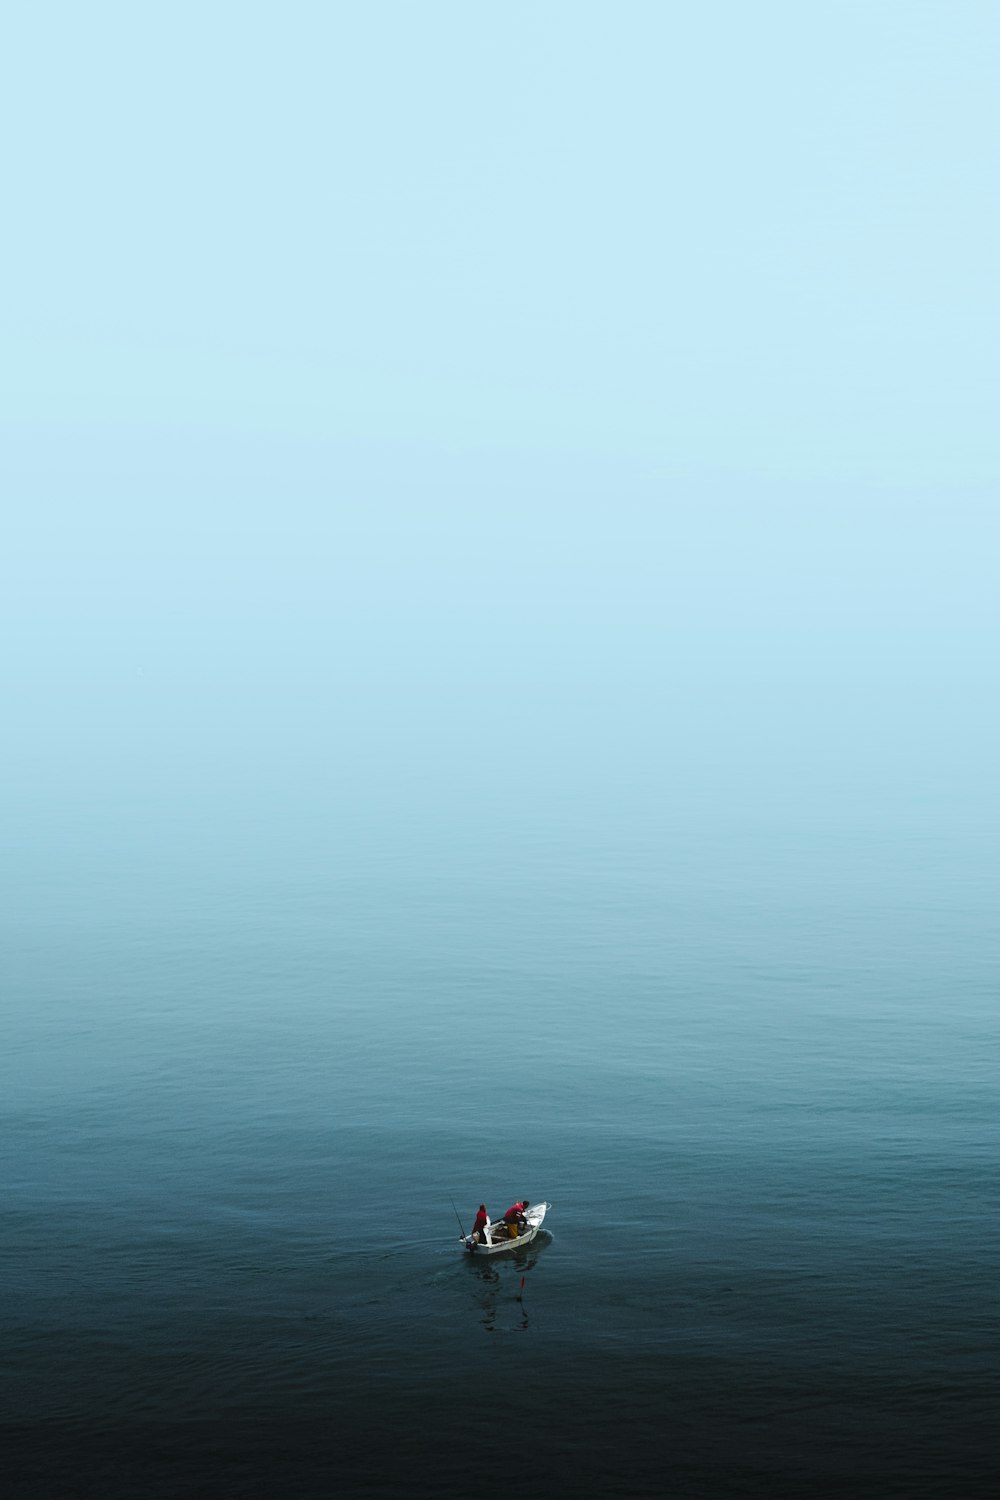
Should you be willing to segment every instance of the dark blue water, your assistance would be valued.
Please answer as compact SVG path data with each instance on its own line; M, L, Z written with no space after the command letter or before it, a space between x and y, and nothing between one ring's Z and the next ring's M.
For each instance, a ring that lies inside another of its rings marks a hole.
M874 820L843 796L828 816L736 792L655 807L639 793L529 801L497 780L493 799L438 783L433 812L415 816L330 789L316 802L293 785L262 808L218 771L198 792L95 792L91 803L27 801L14 825L3 937L3 1463L6 1494L38 1497L352 1495L980 1496L996 1484L997 1344L997 882L988 839L976 825L890 799ZM518 1195L552 1201L544 1235L518 1257L473 1263L459 1253L452 1195L466 1224L482 1198L496 1214Z

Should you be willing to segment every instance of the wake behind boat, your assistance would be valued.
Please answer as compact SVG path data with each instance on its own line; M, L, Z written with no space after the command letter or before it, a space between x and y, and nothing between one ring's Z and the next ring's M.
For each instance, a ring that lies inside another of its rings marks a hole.
M524 1214L525 1224L509 1223L502 1220L494 1223L488 1222L483 1230L477 1234L460 1237L460 1241L469 1254L476 1255L492 1255L519 1249L532 1241L540 1230L547 1211L552 1206L547 1201L529 1205Z

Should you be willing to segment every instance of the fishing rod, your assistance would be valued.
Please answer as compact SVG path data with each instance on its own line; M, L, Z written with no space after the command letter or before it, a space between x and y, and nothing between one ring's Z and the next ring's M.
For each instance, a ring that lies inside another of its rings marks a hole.
M463 1240L468 1238L465 1233L458 1211L453 1198L450 1199L450 1200L457 1219Z

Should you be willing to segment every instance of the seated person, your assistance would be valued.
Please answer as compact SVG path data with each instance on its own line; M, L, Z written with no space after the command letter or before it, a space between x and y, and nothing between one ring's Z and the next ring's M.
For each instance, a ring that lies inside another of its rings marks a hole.
M517 1237L520 1229L527 1227L526 1211L530 1204L528 1199L518 1201L507 1210L504 1215L504 1221L508 1228L508 1232L511 1237Z

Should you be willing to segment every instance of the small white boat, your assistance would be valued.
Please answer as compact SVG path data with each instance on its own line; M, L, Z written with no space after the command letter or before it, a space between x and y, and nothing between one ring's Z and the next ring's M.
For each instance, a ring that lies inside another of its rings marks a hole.
M528 1227L508 1226L503 1220L488 1224L482 1240L475 1242L471 1236L460 1237L460 1241L469 1254L480 1256L496 1254L519 1249L532 1241L539 1232L547 1211L551 1206L549 1202L532 1203L524 1212Z

